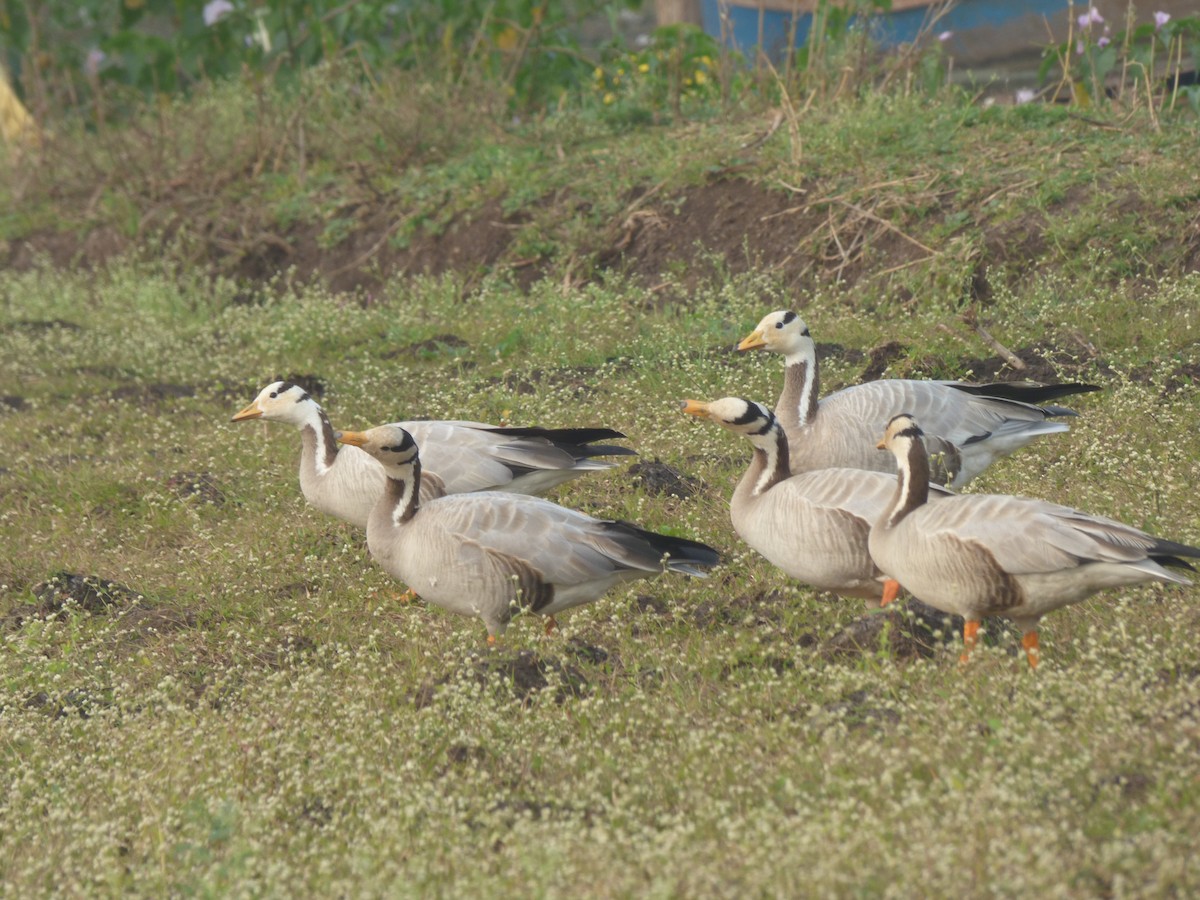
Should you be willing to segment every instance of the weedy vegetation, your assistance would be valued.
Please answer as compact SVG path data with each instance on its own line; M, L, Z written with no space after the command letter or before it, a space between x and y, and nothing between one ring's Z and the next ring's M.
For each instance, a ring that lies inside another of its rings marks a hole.
M102 94L41 124L41 140L8 148L0 184L0 516L0 873L12 895L532 895L637 896L1185 895L1198 890L1194 837L1200 829L1200 594L1157 586L1111 592L1048 617L1036 675L1000 623L964 670L953 634L791 584L732 534L726 503L749 457L745 443L679 413L678 400L735 395L774 402L782 379L779 359L733 354L732 346L770 309L801 310L822 350L825 391L872 376L1093 381L1104 391L1072 399L1072 427L995 466L970 489L1044 496L1199 545L1200 413L1196 121L1188 106L1144 89L1078 106L983 104L973 90L935 86L867 56L852 89L813 62L786 71L735 65L694 34L665 33L647 51L603 56L541 106L482 65L352 65L341 55L278 85L253 73L99 117ZM402 589L370 562L363 535L304 506L297 482L298 435L282 426L228 422L265 383L302 379L342 428L424 416L621 429L643 465L578 479L556 495L563 504L714 544L725 559L706 581L662 576L562 616L557 634L518 618L494 651L477 622L396 599Z

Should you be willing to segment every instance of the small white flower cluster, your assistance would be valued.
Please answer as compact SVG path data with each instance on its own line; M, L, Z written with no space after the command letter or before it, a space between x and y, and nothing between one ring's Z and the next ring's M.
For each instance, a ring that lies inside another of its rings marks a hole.
M240 305L232 284L120 263L99 276L0 272L0 306L7 320L86 321L86 328L0 328L0 377L31 395L27 411L1 417L0 539L17 548L0 566L0 722L7 761L0 796L5 884L12 893L323 896L516 894L633 896L976 895L995 893L1165 895L1194 893L1199 690L1193 642L1200 616L1191 594L1156 588L1126 591L1047 622L1057 661L1031 678L1002 642L982 645L966 678L945 651L928 662L900 663L883 654L829 661L812 647L845 624L849 609L788 581L737 542L727 521L726 492L746 463L733 441L678 416L672 402L692 394L774 397L778 362L733 357L730 346L763 309L793 305L780 281L760 272L703 283L685 307L632 283L600 281L576 292L547 281L525 293L495 277L470 290L449 278L389 284L371 305L319 288L277 288ZM585 418L628 432L631 445L698 479L702 489L688 502L633 491L619 474L572 485L567 503L691 532L728 552L707 583L679 580L619 593L564 618L562 640L518 624L504 653L485 655L478 631L419 603L401 607L356 534L311 512L278 482L295 478L294 439L284 433L250 441L225 423L247 383L298 369L323 377L330 409L353 427L418 414L574 424ZM996 279L989 308L1025 340L1081 334L1124 379L1086 406L1070 433L985 476L984 487L1027 491L1113 513L1196 544L1195 510L1174 500L1200 477L1195 386L1166 387L1183 349L1200 342L1196 275L1121 283L1029 276ZM961 353L961 340L937 329L959 302L830 286L805 299L836 341L871 347L886 315L900 340L947 360ZM30 586L63 566L117 577L143 593L144 603L108 612L30 610ZM173 472L219 472L226 505L183 504L164 484ZM548 689L523 696L494 661L522 650L547 663ZM1084 248L1096 221L1048 223L1049 240ZM150 399L117 388L149 380L191 386L192 396ZM847 359L825 367L827 390L856 379L862 366ZM450 332L471 350L402 351ZM1080 267L1103 269L1103 251L1082 250ZM1051 188L1008 181L1012 195ZM572 670L587 682L578 693L566 689Z

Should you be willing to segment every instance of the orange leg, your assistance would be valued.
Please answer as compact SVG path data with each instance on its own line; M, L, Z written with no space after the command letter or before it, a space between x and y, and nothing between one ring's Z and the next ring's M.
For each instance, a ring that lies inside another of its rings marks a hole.
M1036 669L1040 660L1039 639L1037 630L1032 630L1023 634L1022 641L1022 645L1026 652L1029 664L1032 669Z
M419 595L411 588L407 588L405 592L396 597L397 602L403 604L407 604L415 601L419 599Z
M558 629L558 625L553 615L546 617L544 625L544 633L548 636L553 632Z
M489 633L487 637L487 644L491 647L496 646L498 641L497 637L493 634Z
M886 578L883 583L883 592L880 604L881 607L885 607L896 599L901 589L899 582L890 578Z
M980 622L976 620L969 620L965 620L963 632L964 649L960 657L960 665L967 663L970 655L978 642L978 633L980 626Z

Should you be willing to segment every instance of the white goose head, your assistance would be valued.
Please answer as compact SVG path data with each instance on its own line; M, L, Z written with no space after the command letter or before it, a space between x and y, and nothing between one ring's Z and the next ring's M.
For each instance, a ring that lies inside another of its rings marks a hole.
M771 313L764 317L752 332L737 345L738 351L743 351L760 348L792 358L801 355L807 356L815 353L815 348L807 324L793 311L780 310Z
M923 440L924 435L913 416L905 412L893 417L886 427L883 439L876 445L878 449L890 451L896 458L898 469L898 483L895 498L886 515L885 527L893 527L911 512L928 501L930 474L928 456Z
M883 438L877 445L877 449L890 451L901 461L906 459L915 443L919 443L924 434L911 414L903 413L893 417L887 424Z
M748 439L755 451L755 462L743 477L742 485L752 485L752 492L757 495L769 489L789 476L789 454L787 440L774 414L761 404L736 397L726 397L710 402L686 400L680 405L685 413L710 420L730 431ZM754 468L761 465L761 470Z
M410 433L398 425L382 425L363 432L337 432L334 437L341 443L359 448L379 462L388 477L385 495L390 508L384 506L385 500L379 501L372 512L372 520L381 508L386 510L393 525L398 526L411 520L420 506L421 470L417 445ZM373 526L368 523L368 535Z
M260 418L267 420L302 426L310 422L315 414L319 415L320 409L316 402L306 390L297 384L283 381L277 381L263 388L254 401L232 417L232 421L243 421Z
M726 397L710 402L687 400L682 401L681 408L685 413L710 420L735 433L749 437L767 434L775 424L775 416L764 406L756 402L734 397Z
M336 438L339 442L360 448L380 462L390 474L401 475L414 464L418 457L418 449L415 441L408 431L396 425L382 425L363 432L344 431L335 433Z

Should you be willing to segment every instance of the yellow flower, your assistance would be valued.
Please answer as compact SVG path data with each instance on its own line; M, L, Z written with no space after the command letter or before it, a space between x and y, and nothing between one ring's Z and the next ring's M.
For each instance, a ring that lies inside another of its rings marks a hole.
M650 67L648 63L642 62L638 67L638 72L643 74L648 72Z
M604 95L603 99L603 103L606 105L612 104L615 100L615 95L611 92L609 92Z
M604 72L601 67L597 67L594 71L594 78L598 81L603 80L604 76Z
M704 85L707 81L707 76L705 72L701 70L697 70L694 74L694 80L697 85Z
M506 52L514 50L517 45L519 37L517 31L511 27L507 27L495 38L495 43L498 49Z

